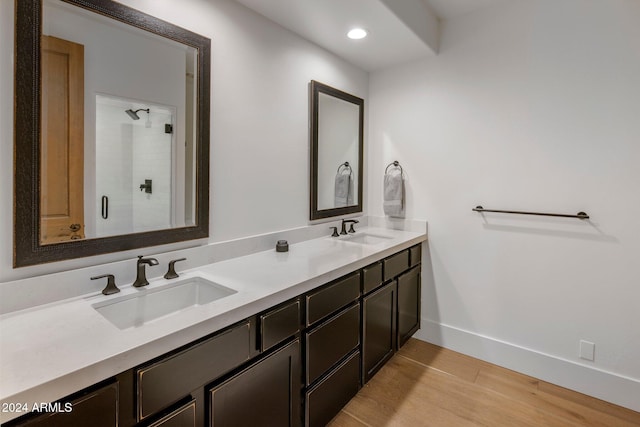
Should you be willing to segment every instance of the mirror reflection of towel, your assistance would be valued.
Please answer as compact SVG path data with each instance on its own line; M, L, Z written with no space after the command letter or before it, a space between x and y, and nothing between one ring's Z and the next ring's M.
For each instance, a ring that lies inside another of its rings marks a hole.
M404 181L402 173L391 174L387 173L384 177L384 187L383 185L384 196L383 207L385 215L393 217L397 217L404 218L405 214L405 192Z
M334 203L335 207L342 207L349 206L353 205L353 181L350 174L338 173L335 178L334 199Z

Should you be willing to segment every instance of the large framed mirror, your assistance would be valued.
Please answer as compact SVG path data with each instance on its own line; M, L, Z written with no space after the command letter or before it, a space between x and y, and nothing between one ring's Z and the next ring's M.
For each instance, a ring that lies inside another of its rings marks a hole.
M311 153L310 166L310 219L314 220L361 212L363 203L363 142L364 100L358 97L316 81L311 81L310 86Z
M207 38L111 0L16 0L15 36L16 40L14 146L14 267L19 267L202 238L209 235L209 142L211 41Z

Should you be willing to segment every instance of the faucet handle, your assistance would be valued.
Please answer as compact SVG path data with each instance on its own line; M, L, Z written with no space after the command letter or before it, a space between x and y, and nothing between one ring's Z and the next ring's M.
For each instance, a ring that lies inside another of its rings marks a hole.
M356 220L350 220L352 221L350 227L349 231L347 232L351 233L355 233L354 225L360 221Z
M332 233L331 237L339 237L339 235L337 231L337 227L330 227L328 228L333 229L333 233Z
M176 273L175 268L175 263L180 261L184 261L187 259L185 258L179 258L181 259L172 260L169 262L168 269L167 273L164 276L165 279L172 279L177 278L180 276Z
M108 295L120 292L120 289L116 286L115 281L114 275L112 274L106 274L104 275L96 276L89 278L92 280L100 279L103 278L107 278L107 283L106 287L102 290L103 295Z

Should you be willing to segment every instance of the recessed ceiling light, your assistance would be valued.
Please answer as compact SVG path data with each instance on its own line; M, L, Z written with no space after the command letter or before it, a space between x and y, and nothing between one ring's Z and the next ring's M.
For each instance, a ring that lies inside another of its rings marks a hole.
M347 36L351 39L357 40L360 39L364 38L368 35L367 31L361 28L355 28L350 30L347 34Z

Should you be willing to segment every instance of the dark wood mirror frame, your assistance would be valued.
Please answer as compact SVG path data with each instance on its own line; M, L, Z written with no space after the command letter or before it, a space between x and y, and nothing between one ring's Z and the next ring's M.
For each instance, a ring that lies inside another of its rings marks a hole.
M41 120L40 105L40 39L42 24L42 0L15 0L15 80L14 135L14 268L165 244L208 237L209 231L209 169L210 73L211 41L207 38L118 3L110 0L62 0L69 3L197 49L197 60L196 191L196 226L185 227L44 245L40 243L40 127Z
M363 209L363 141L364 119L364 101L363 99L316 81L311 81L310 86L310 111L311 129L310 190L310 219L314 220L361 212ZM328 95L354 104L359 107L359 122L358 127L359 131L358 152L358 176L357 180L358 190L358 199L356 205L318 210L318 154L319 94L321 93Z

